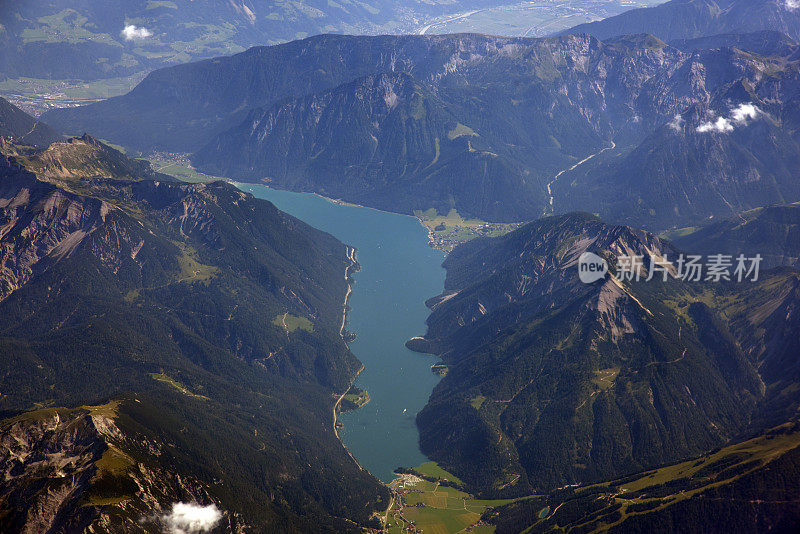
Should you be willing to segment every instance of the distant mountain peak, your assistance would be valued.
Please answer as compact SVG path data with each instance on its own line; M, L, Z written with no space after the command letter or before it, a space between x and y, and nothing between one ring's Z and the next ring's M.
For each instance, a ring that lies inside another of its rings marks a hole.
M100 179L111 180L131 180L154 179L156 175L149 162L129 158L119 151L99 141L87 133L82 136L54 142L44 149L35 151L29 151L17 157L17 162L35 174L41 179L62 181ZM170 181L165 175L161 177Z
M764 30L771 30L783 33L796 40L800 39L800 10L793 0L672 0L663 4L652 7L634 9L613 17L599 21L579 25L563 32L564 34L577 33L588 33L603 39L630 33L645 33L654 35L668 42L675 40L708 37L721 34L734 33L740 34Z
M61 139L60 135L47 125L24 112L0 96L0 137L4 137L21 145L31 145L39 147L45 147L51 143Z

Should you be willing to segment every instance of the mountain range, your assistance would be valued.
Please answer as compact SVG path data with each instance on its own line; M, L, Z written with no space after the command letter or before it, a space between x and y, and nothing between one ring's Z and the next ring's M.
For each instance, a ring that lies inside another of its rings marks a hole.
M738 217L713 223L701 228L691 228L682 230L671 240L676 246L689 252L711 252L736 256L744 254L751 258L757 254L762 255L764 267L769 268L784 266L800 267L800 204L770 206L743 213Z
M443 376L417 418L421 450L450 478L420 478L445 493L453 485L481 502L483 527L499 532L795 531L800 521L797 480L800 469L800 181L800 8L788 0L674 0L541 39L477 35L367 36L323 35L155 70L127 95L73 109L53 110L38 121L0 98L0 449L0 532L192 531L175 523L182 511L203 509L212 532L375 532L405 507L439 508L439 500L404 501L364 470L340 442L334 421L363 364L349 350L343 329L355 250L224 181L190 184L172 179L96 138L120 144L131 154L169 153L209 174L321 195L400 213L430 210L458 217L520 223L508 234L471 240L447 254L444 292L430 298L426 335L408 340L407 347L442 358L432 369ZM78 65L89 79L121 76L170 64L321 31L390 29L481 2L346 3L142 2L114 5L88 0L77 6L58 1L0 6L0 72L58 77ZM760 272L748 279L684 278L686 254L712 256L763 256ZM611 271L593 281L580 279L587 258ZM633 277L611 276L631 256L644 258Z
M273 44L323 33L409 33L430 18L492 5L488 0L390 2L381 0L368 2L306 0L294 2L238 0L225 1L137 0L110 3L102 0L88 0L77 4L66 0L55 0L48 2L4 2L0 7L0 77L20 77L93 81L127 76L161 67L243 51L251 46Z
M485 0L391 2L376 0L369 3L308 0L293 3L240 0L225 2L198 0L190 2L166 0L150 1L140 0L111 4L97 0L90 0L77 4L63 0L48 2L8 2L0 6L0 44L0 73L10 78L105 80L128 76L165 66L243 51L252 46L273 44L325 33L380 34L414 33L428 22L454 20L487 8L520 7L512 2L507 7ZM798 11L791 0L673 0L657 7L635 9L607 19L574 27L562 34L588 33L603 39L623 34L648 33L667 41L728 33L742 33L768 29L782 32L795 39L800 38ZM577 1L570 7L577 11L584 7Z
M576 34L585 33L603 39L624 34L647 33L666 41L707 37L723 34L743 34L763 30L771 30L785 34L796 41L800 38L800 7L792 0L672 0L658 6L636 9L606 19L577 26L563 32L563 34Z
M531 220L544 214L582 210L600 214L605 220L658 230L688 226L773 203L796 201L800 196L792 171L798 166L797 114L798 46L777 33L760 34L747 40L720 37L703 49L698 41L678 49L645 34L600 41L586 35L543 39L506 38L472 35L379 37L322 36L272 47L255 48L235 56L156 71L128 95L80 108L47 112L43 119L67 132L93 131L104 138L138 150L194 151L194 165L211 174L320 194L403 213L432 208L498 222ZM754 42L763 54L737 48Z
M361 367L339 334L347 283L343 275L352 265L347 246L226 183L194 184L179 183L86 136L32 150L6 143L0 165L0 349L4 388L0 410L6 419L0 432L0 464L5 475L0 487L0 531L65 531L90 530L140 531L142 525L167 521L173 508L182 504L215 506L226 531L359 531L388 497L387 490L352 459L334 433L332 411Z
M650 233L624 226L609 225L590 215L571 214L538 220L502 237L479 239L456 248L446 259L447 277L444 294L428 302L432 309L426 336L409 342L409 348L439 354L449 370L418 417L422 449L476 490L492 496L529 494L569 485L609 480L699 455L710 450L792 419L800 399L793 391L796 374L800 276L796 270L762 272L759 281L720 283L677 279L679 250ZM644 256L644 275L653 263L672 259L667 280L621 281L612 277L587 285L578 280L578 259L588 251L606 259L614 272L622 256Z

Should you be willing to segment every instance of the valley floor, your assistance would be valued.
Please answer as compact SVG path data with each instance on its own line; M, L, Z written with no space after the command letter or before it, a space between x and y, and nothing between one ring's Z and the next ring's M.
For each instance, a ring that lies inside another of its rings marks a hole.
M616 527L628 528L628 520L648 520L672 514L688 505L711 502L720 505L745 502L755 505L772 505L799 506L800 502L793 500L770 501L768 496L757 499L739 495L743 490L748 493L750 485L758 485L760 477L769 477L771 472L783 469L777 462L791 462L800 448L800 423L787 423L749 440L728 446L697 458L607 482L566 487L543 495L532 495L516 499L494 500L480 500L456 487L461 485L459 479L432 462L402 473L389 486L393 493L393 501L385 517L385 532L396 534L417 532L436 534L511 532L536 532L577 530L583 532L607 531ZM686 517L687 527L696 518Z
M437 533L448 533L469 532L483 534L494 532L495 526L485 523L482 519L484 513L490 508L511 503L514 500L479 500L465 492L445 484L458 479L431 462L419 467L412 473L402 474L389 485L394 494L393 502L386 515L386 530L391 534L398 534L410 532Z

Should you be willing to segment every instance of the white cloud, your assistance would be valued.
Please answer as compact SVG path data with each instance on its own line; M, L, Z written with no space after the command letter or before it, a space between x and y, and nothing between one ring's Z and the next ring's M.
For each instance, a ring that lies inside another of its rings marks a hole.
M742 103L737 107L732 109L729 117L719 117L714 120L702 123L697 127L697 132L702 133L716 132L717 133L729 133L739 126L745 126L751 121L756 120L763 115L763 111L752 103Z
M668 127L679 133L683 131L684 119L680 114L676 114L673 120L669 124L668 122Z
M715 132L722 133L727 133L733 131L734 127L728 119L724 117L719 117L716 121L712 122L707 122L703 123L698 126L697 131L701 133Z
M747 124L747 120L755 120L760 116L761 110L751 103L746 104L742 103L738 108L732 110L732 119L738 124Z
M143 27L138 27L135 25L126 25L121 32L121 34L126 41L141 40L145 39L153 35L151 31Z
M794 10L800 8L800 0L786 0L785 2L786 8L790 10Z
M207 532L214 528L222 517L222 513L215 505L203 506L191 503L174 503L170 513L161 517L166 526L170 534L195 534Z

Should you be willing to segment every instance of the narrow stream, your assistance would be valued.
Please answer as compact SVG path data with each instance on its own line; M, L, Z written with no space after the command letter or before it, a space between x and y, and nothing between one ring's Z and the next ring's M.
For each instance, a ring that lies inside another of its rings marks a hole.
M260 185L238 184L242 190L272 202L280 209L356 248L361 271L356 274L350 304L347 329L357 334L356 340L350 344L351 350L366 366L355 383L370 393L371 401L359 410L343 414L340 419L345 427L339 432L345 444L362 466L386 483L394 479L393 470L399 466L415 467L427 460L419 450L415 415L423 408L439 378L429 370L436 358L408 351L403 344L410 338L424 334L429 311L424 304L425 300L440 293L443 288L445 273L441 266L444 254L428 246L427 231L412 217L334 203L314 195L274 190Z

